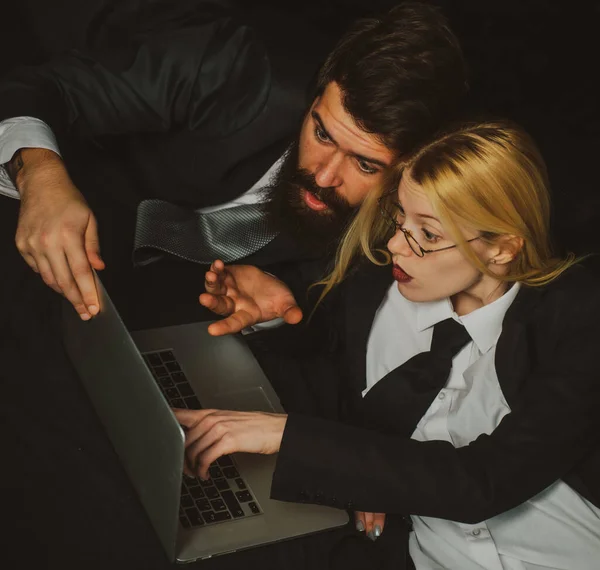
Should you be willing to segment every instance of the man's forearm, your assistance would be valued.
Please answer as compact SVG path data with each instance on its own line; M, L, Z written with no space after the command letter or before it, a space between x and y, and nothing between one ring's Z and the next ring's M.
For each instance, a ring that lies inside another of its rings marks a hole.
M16 151L9 162L4 165L11 180L19 192L22 193L27 176L35 172L40 172L49 168L64 167L62 160L58 154L51 150L40 148L23 148Z

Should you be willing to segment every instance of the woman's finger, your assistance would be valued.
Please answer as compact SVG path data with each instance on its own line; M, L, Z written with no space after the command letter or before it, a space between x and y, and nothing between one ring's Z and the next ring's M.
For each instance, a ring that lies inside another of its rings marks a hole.
M382 534L384 528L386 515L383 513L370 513L371 517L371 521L370 522L371 526L371 530L367 533L370 539L374 541Z
M303 315L302 311L299 306L294 304L285 308L283 312L282 316L284 320L287 324L295 324L299 323L302 319Z
M214 322L208 326L208 332L213 336L220 336L237 333L250 326L257 324L258 319L247 311L243 310L240 310L235 312L228 317L222 320Z
M194 427L208 415L217 411L216 409L210 409L196 410L180 408L171 408L178 422L188 430Z
M219 259L217 259L212 262L210 270L213 271L218 274L224 271L225 267L225 265L223 261Z
M235 311L235 303L231 298L224 295L221 295L209 293L202 293L199 297L200 304L211 310L213 312L222 316L227 316Z
M224 282L224 274L218 274L212 270L208 270L205 275L205 290L209 293L216 295L220 295L225 293L226 288Z
M364 514L365 526L365 530L368 536L373 530L373 513L369 512L365 512Z
M205 274L205 288L207 292L214 294L223 294L226 292L225 281L226 273L224 263L220 260L214 260L209 269Z
M357 511L356 513L355 511L355 522L356 530L360 532L364 532L366 528L365 521L365 513L361 511Z
M199 454L194 457L194 474L205 480L210 477L209 470L210 466L220 457L227 455L235 451L235 446L225 444L222 438L218 438L211 446L205 449Z

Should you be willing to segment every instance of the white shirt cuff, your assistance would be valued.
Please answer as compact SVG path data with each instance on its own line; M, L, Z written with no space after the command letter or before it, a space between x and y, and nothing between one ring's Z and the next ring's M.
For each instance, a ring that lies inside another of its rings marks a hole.
M22 148L42 148L53 151L60 155L55 135L47 124L39 119L32 117L16 117L0 122L0 165L4 165L11 160L16 151ZM0 194L19 199L20 195L10 179L4 166L0 166Z

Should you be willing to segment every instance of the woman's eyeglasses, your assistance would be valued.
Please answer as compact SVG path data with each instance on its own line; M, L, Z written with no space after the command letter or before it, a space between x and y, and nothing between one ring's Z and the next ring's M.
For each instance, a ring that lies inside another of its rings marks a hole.
M397 217L401 207L399 203L392 200L391 196L397 192L395 190L382 195L379 199L378 203L382 214L389 223L392 230L395 234L398 230L402 232L411 250L419 257L423 257L427 254L456 248L458 244L435 249L426 249L421 246L413 235L411 231L403 228L402 224L398 222ZM466 240L467 243L478 239L482 236L479 236Z

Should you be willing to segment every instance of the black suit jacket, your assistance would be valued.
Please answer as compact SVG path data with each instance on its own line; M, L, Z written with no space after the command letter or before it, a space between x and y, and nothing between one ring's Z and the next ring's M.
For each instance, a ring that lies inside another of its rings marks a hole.
M250 189L285 150L297 133L312 95L311 84L333 40L312 27L307 41L307 26L293 13L278 12L274 7L247 6L244 2L233 12L227 0L189 0L142 3L124 0L102 25L90 31L86 49L74 50L41 66L19 68L0 81L0 119L21 116L34 116L48 123L65 151L66 168L73 170L69 149L102 147L102 159L122 182L99 192L124 193L117 189L127 188L127 196L112 196L128 210L144 198L158 198L193 209L228 202ZM284 260L314 258L314 253L302 251L289 237L281 235L244 261L269 266ZM94 171L78 168L77 187L93 202L98 191Z
M89 32L88 48L74 50L43 65L18 69L0 82L0 119L25 115L44 119L60 138L91 141L124 160L141 197L158 197L184 205L200 207L227 202L248 190L281 155L298 129L309 99L309 85L330 46L330 39L312 29L306 42L307 26L298 21L296 15L259 7L231 11L226 0L189 0L143 3L126 1L98 30Z
M330 346L339 357L337 370L343 393L345 423L291 414L286 426L272 486L272 497L280 500L320 503L344 508L401 515L415 514L471 523L482 521L519 505L561 478L586 498L600 507L600 361L597 354L600 343L600 301L598 281L580 267L573 268L553 283L543 288L522 287L506 315L496 350L496 367L502 391L512 410L491 435L481 435L469 445L458 449L443 441L417 442L409 437L437 393L425 398L398 382L389 386L389 404L386 409L366 410L375 426L368 430L355 424L365 383L366 347L375 312L391 282L390 267L369 266L355 273L344 286L327 318L330 325Z

